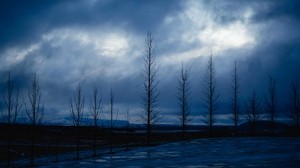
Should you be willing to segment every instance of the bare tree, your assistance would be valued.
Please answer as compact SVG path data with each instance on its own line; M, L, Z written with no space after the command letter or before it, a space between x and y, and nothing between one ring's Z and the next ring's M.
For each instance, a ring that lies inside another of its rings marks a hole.
M8 156L7 159L7 166L10 167L10 163L11 159L10 152L12 137L12 130L11 126L16 123L17 116L19 113L23 104L23 102L20 103L19 100L19 90L15 90L14 84L12 80L11 79L10 72L8 75L8 79L6 83L6 87L7 91L3 96L4 104L6 108L6 111L4 112L3 113L4 118L6 118L8 126L7 135L7 152L6 152Z
M16 122L17 117L19 113L24 102L19 102L19 92L18 88L15 92L15 89L13 81L11 79L10 73L9 73L7 82L6 83L7 87L7 91L5 95L3 95L3 98L5 106L7 110L5 114L3 114L6 119L8 124L15 124Z
M26 106L26 113L30 121L32 128L32 132L31 130L32 135L32 139L31 150L31 166L35 165L34 164L34 157L35 139L35 129L36 125L40 123L43 118L44 114L44 107L45 106L41 105L41 92L38 79L37 78L36 74L34 74L34 76L31 82L31 84L28 88L28 95L30 107L28 110Z
M252 131L252 133L256 134L256 129L258 121L261 119L261 107L260 102L258 98L255 90L254 90L251 97L246 105L247 119L251 127Z
M290 102L291 114L290 112L289 117L293 120L295 127L296 125L297 130L299 130L300 114L300 100L299 85L297 81L293 81L292 83L291 81L291 89L290 98Z
M240 79L238 73L238 69L235 60L234 64L234 68L232 74L232 83L231 88L232 98L231 96L232 102L232 119L234 123L234 130L235 136L237 133L237 128L239 123L240 117L239 118L240 108L240 103L239 105L240 99L239 97L240 93Z
M277 107L278 109L277 100L277 93L276 80L271 76L269 76L269 80L268 91L266 103L266 109L267 115L271 123L270 128L271 126L271 133L274 133L275 125L275 121L277 114Z
M114 117L113 119L114 104L114 95L111 87L110 94L110 102L109 106L110 116L110 153L112 153L113 139L114 141L113 136L113 121Z
M24 99L23 98L21 102L20 103L19 96L19 90L17 90L17 92L15 96L14 108L13 113L14 113L13 118L13 124L14 124L16 123L18 114L19 114L24 103Z
M26 113L30 121L31 125L35 126L36 125L40 123L44 116L44 108L43 104L41 107L41 92L38 79L37 78L36 74L34 74L34 76L31 82L31 85L28 89L28 96L30 105L30 109L27 109L26 107Z
M114 110L114 96L112 88L111 87L110 94L110 102L109 106L110 118L110 126L111 130L112 130L114 123L113 124L114 118L113 114Z
M3 112L3 116L7 123L9 124L13 123L12 122L11 118L13 118L13 89L14 89L13 82L11 80L10 74L9 72L7 83L6 81L7 89L7 94L6 92L3 96L4 103L7 109L7 113Z
M190 111L190 102L191 92L190 77L187 69L184 68L183 63L182 64L179 80L178 78L178 92L177 96L179 104L180 110L178 114L178 118L180 122L180 127L181 125L183 135L185 134L186 128L188 124L191 120Z
M144 69L142 75L142 81L143 81L141 97L142 101L142 105L144 112L143 116L142 114L142 119L145 123L147 127L147 144L149 145L150 143L152 128L154 124L158 121L159 117L158 118L157 103L158 95L157 86L158 84L157 77L156 58L155 60L153 41L153 37L151 33L148 33L145 42L145 46L144 65Z
M219 97L217 94L217 89L216 91L217 85L216 81L215 68L213 58L212 54L211 54L208 59L206 75L204 79L204 101L207 112L204 116L205 122L208 123L209 127L209 132L212 133L213 129L213 125L215 121L215 114L217 110L218 99Z
M131 110L127 109L125 114L124 117L127 122L126 126L129 130L131 120L130 111Z
M102 109L102 98L101 93L99 96L98 94L98 90L96 86L93 91L93 94L91 98L90 103L91 115L93 120L94 132L93 149L93 155L96 156L96 143L97 139L98 125L98 121L100 118L101 113Z
M83 94L82 93L81 85L79 83L74 94L73 98L70 98L69 105L70 114L73 121L73 123L77 130L77 154L76 152L77 159L79 159L80 137L80 128L82 121L84 110L84 103L85 103Z
M127 110L124 117L125 117L126 122L127 120L126 129L126 149L130 148L129 147L129 140L130 126L131 118L129 109L127 109Z

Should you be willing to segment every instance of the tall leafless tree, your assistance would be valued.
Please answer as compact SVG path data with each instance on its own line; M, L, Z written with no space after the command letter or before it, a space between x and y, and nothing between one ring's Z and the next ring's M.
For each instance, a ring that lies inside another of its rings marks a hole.
M79 159L80 137L80 127L82 123L83 116L84 110L84 104L85 102L84 97L82 93L81 84L78 84L78 85L75 92L72 99L72 97L71 96L69 103L69 108L71 117L73 121L74 126L76 127L77 133L77 150L76 154L78 160Z
M290 107L291 111L289 115L289 117L293 120L295 127L296 125L297 130L299 130L300 114L300 100L299 85L297 81L293 81L292 83L291 81L291 85L290 102Z
M142 75L142 81L143 81L141 97L142 101L142 105L144 113L142 116L142 120L145 122L147 129L147 143L149 146L150 142L152 129L153 125L157 122L159 118L158 113L157 107L158 103L158 93L157 88L158 84L157 77L157 72L156 61L154 53L153 37L151 33L148 33L145 42L145 46L144 65L144 69Z
M246 105L247 119L250 125L253 134L256 134L257 124L258 122L261 118L261 105L256 93L256 91L254 90L251 97Z
M130 128L130 124L131 120L130 111L131 110L127 109L125 114L124 117L127 122L126 126L128 130Z
M7 110L3 115L5 119L6 117L8 125L9 124L15 124L16 122L17 117L22 107L24 102L20 102L19 97L19 89L15 90L14 84L12 80L11 79L10 73L9 73L7 82L6 83L6 87L7 91L3 96L4 104Z
M237 65L235 60L234 64L234 68L232 74L232 81L231 90L232 98L231 96L232 102L232 118L234 125L234 130L235 136L237 133L237 128L239 123L240 117L239 118L240 112L240 93L240 79L238 74L238 70Z
M26 107L26 113L30 121L31 125L35 126L43 119L44 115L44 107L45 106L41 105L41 92L38 79L37 78L36 74L34 74L34 76L28 89L28 95L30 107L30 109L27 109Z
M113 138L113 124L114 124L113 122L114 118L113 113L114 115L114 96L112 88L111 87L110 94L110 102L109 106L110 118L110 153L112 153L112 148L114 139Z
M268 91L266 103L266 109L267 115L271 123L270 128L271 126L271 133L274 133L275 125L275 121L277 114L278 109L277 98L277 91L276 80L271 76L269 76L269 80Z
M30 121L32 128L32 132L31 130L32 135L32 139L31 150L31 166L35 165L34 164L34 160L35 136L35 129L36 125L40 123L43 118L44 114L44 107L45 106L41 105L41 92L38 79L36 75L35 73L34 76L29 87L28 88L28 95L30 107L28 110L26 106L26 113Z
M206 74L204 80L204 98L205 104L204 104L207 111L204 115L205 122L208 123L209 127L209 132L212 133L215 120L215 114L217 110L218 100L219 96L218 96L216 88L217 88L216 77L215 67L213 58L212 54L211 54L208 59Z
M15 90L14 84L12 80L11 79L10 73L9 72L8 77L6 84L6 91L4 95L3 96L4 103L6 111L3 112L3 116L6 120L8 125L7 136L7 152L6 152L8 156L7 159L7 166L10 167L11 159L10 153L12 133L12 124L13 126L16 122L17 116L19 113L23 104L23 102L20 103L19 100L19 90Z
M178 92L177 96L179 104L179 108L180 108L178 115L178 118L180 122L180 127L181 125L183 135L185 134L186 128L188 124L191 120L192 119L190 115L190 108L191 102L190 104L191 90L190 77L187 69L184 68L183 63L182 64L179 80L178 78Z
M93 120L94 132L93 149L93 155L96 156L96 143L97 139L98 125L98 121L100 118L101 113L102 109L102 98L101 93L99 96L97 87L96 86L93 90L93 94L90 100L90 105L91 115Z
M126 127L126 149L130 148L129 147L129 140L130 126L131 118L129 109L127 109L127 110L124 117L127 122Z

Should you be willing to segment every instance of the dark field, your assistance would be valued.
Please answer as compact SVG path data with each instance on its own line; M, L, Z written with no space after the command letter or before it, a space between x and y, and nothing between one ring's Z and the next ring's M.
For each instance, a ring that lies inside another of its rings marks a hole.
M34 165L41 165L53 162L58 162L77 159L76 154L77 149L79 150L79 159L99 157L106 154L119 152L121 151L138 147L147 146L147 135L143 127L129 128L97 128L86 126L79 127L67 126L40 126L32 127L28 125L15 125L11 126L5 125L1 125L0 163L0 167L8 165L8 160L10 165L19 166L30 165L30 160L33 155L34 161ZM183 134L179 128L175 126L161 126L154 129L150 138L151 143L150 146L154 146L168 142L187 140L212 137L236 137L234 136L245 137L254 136L258 137L263 136L276 137L290 137L297 136L294 131L291 131L292 128L286 129L279 129L280 131L272 134L267 131L262 131L255 134L250 133L241 127L238 135L233 135L232 127L228 126L216 126L212 135L206 131L208 127L200 126L191 126L188 131ZM79 142L79 146L77 147L77 142Z

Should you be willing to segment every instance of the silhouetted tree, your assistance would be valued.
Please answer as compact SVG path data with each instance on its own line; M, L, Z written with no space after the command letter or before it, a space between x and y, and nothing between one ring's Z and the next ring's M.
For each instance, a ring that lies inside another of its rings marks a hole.
M82 121L84 110L84 103L85 103L83 94L82 93L81 85L79 83L74 94L73 98L70 98L69 105L70 114L73 121L74 126L76 127L77 133L77 148L76 153L77 159L79 159L80 137L80 128Z
M215 68L212 54L211 53L208 60L206 74L204 80L204 101L207 112L204 116L206 124L207 122L209 126L209 132L212 133L213 129L213 125L215 121L215 114L217 109L217 105L219 96L217 94L216 87L217 87L215 71Z
M232 98L231 96L232 102L232 119L234 123L234 130L235 136L237 133L237 128L239 123L240 117L239 118L240 109L240 105L239 103L240 99L239 94L240 96L240 79L238 73L238 69L235 60L234 64L234 68L232 74L232 83L231 88Z
M34 160L35 136L35 129L36 125L40 123L43 118L44 114L44 108L43 104L41 107L41 92L38 79L37 78L36 74L34 74L34 76L31 82L31 84L28 88L28 95L30 107L28 110L26 106L26 113L30 121L32 128L32 132L31 130L32 135L32 139L31 150L31 166L35 165L34 164Z
M109 106L110 116L110 153L112 153L113 139L114 141L113 136L113 120L114 104L114 95L111 87L110 94L110 102Z
M271 133L274 133L275 125L275 118L276 120L278 106L277 101L277 93L276 80L271 76L269 76L268 95L267 93L266 109L267 115L271 123L270 128L271 126Z
M253 134L256 134L257 124L258 122L261 118L261 107L260 102L258 98L255 90L254 90L251 97L246 105L247 119L250 125Z
M178 114L178 118L180 122L180 125L182 129L183 137L188 124L191 120L190 111L190 102L191 92L190 77L187 69L184 68L183 63L182 64L179 80L178 78L178 92L177 96L180 110Z
M153 41L153 36L149 32L145 41L145 46L144 65L144 69L142 75L142 81L143 81L141 98L142 100L142 105L144 112L142 116L143 121L146 123L147 129L147 142L148 146L150 144L151 132L153 125L157 122L159 118L158 119L157 103L158 95L157 86L158 84L157 77L156 58L155 60Z
M127 121L126 128L126 149L130 148L129 147L129 139L130 125L131 120L130 113L129 109L127 109L125 116L125 120Z
M7 123L10 124L15 124L18 115L24 102L20 102L19 97L19 89L15 90L14 84L12 80L11 79L10 73L9 73L7 82L6 83L6 92L3 96L4 104L6 108L7 111L3 113L4 118L6 118Z
M291 86L290 101L290 105L291 111L289 115L289 117L293 120L295 127L296 125L297 130L299 130L300 110L300 100L299 89L299 85L297 81L293 81L292 83L291 81Z
M127 110L124 117L126 118L124 119L128 122L127 123L126 127L129 128L130 126L131 118L130 114L130 110L128 108Z
M8 77L6 84L6 91L4 95L3 96L4 103L6 111L4 112L3 113L3 117L5 118L8 125L7 134L7 152L6 150L7 156L7 166L10 167L11 159L10 153L12 137L12 124L13 126L16 122L17 116L19 113L23 104L23 102L20 103L19 100L19 90L15 90L14 84L12 80L11 79L10 73L9 72Z
M93 94L90 101L91 117L92 115L94 130L93 148L93 155L96 156L96 143L97 139L98 125L98 121L100 118L101 113L102 109L102 98L101 93L99 96L98 94L98 90L96 86L93 91Z

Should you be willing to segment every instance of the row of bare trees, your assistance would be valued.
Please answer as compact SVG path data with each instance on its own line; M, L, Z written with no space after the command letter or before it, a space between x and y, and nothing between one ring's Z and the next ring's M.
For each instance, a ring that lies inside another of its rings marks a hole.
M11 147L12 135L12 125L14 125L16 123L17 117L23 104L23 100L22 102L20 102L19 97L19 89L15 89L15 87L13 81L12 82L10 74L9 72L8 78L6 84L7 89L4 95L3 96L4 105L5 109L1 109L4 120L6 121L8 125L8 129L6 137L7 139L7 147L5 152L8 154L7 159L7 163L8 167L10 166L11 158L10 151Z
M270 129L271 133L274 133L276 123L276 119L278 115L278 99L277 88L275 79L271 76L269 76L269 81L267 91L266 99L265 101L266 103L265 107L266 117L270 122ZM252 95L248 101L246 105L247 119L251 125L253 133L257 132L256 131L257 122L263 118L262 116L262 112L263 108L261 104L261 102L255 90L252 93Z
M274 133L279 113L278 90L276 81L273 76L269 76L267 91L265 95L265 104L264 107L256 92L254 89L244 106L245 110L242 110L240 84L240 78L237 64L235 60L232 73L231 82L231 108L232 113L230 118L232 119L234 128L234 133L238 134L238 127L242 117L244 117L249 123L254 134L256 132L256 128L258 121L264 118L270 122L270 129L271 133ZM203 100L206 113L203 115L204 121L208 125L210 134L212 132L214 123L216 119L215 115L218 108L218 100L219 96L216 90L217 86L213 55L209 55L203 85ZM183 130L187 127L186 126L192 119L189 112L191 91L188 72L182 67L178 84L179 98L178 96L180 111L178 118ZM289 104L285 111L287 112L285 115L292 120L297 129L299 129L300 113L299 85L297 81L292 81L290 87Z
M279 105L278 94L278 90L276 80L273 76L269 76L267 89L264 99L264 105L257 94L256 90L253 90L251 95L245 104L246 118L250 125L253 133L255 134L258 121L262 120L264 118L270 122L270 132L274 133L276 126L276 121L278 118L280 109ZM290 85L289 102L287 106L285 111L286 111L285 115L292 120L292 125L296 126L297 129L299 129L300 106L299 95L300 94L299 89L299 85L297 81L292 81ZM232 112L232 119L234 123L234 129L237 134L237 126L240 120L240 116L243 114L241 109L240 100L240 80L236 63L235 61L234 68L232 78Z
M7 122L8 129L6 137L7 137L7 163L8 167L10 167L11 157L10 155L11 151L11 140L13 131L12 128L16 124L17 118L20 112L23 105L25 105L25 110L31 126L31 138L30 157L30 161L31 165L34 165L35 141L35 128L38 123L43 119L44 113L44 107L41 103L41 92L38 79L35 73L27 89L28 102L29 108L24 100L20 100L19 93L19 89L15 87L14 83L11 77L10 72L6 83L7 89L3 97L4 104L4 108L5 109L1 108L2 116Z
M80 135L80 127L82 126L82 122L84 114L85 99L82 92L82 88L81 84L78 84L73 96L73 97L70 98L69 105L70 114L73 122L73 124L76 128L77 132L76 145L77 146L76 155L77 159L79 159L80 145L81 138ZM103 100L102 95L99 91L97 87L94 87L92 95L90 99L90 105L89 112L90 110L90 115L92 118L94 130L93 133L94 133L93 138L93 155L96 156L97 140L97 133L99 129L99 121L102 114L103 104ZM110 144L110 153L112 153L113 131L113 127L115 123L114 123L116 119L116 116L114 108L114 103L115 99L114 94L112 88L110 89L109 106L109 115L110 125L109 123L110 133L109 138ZM127 114L128 119L129 118L129 114Z
M255 90L254 89L249 98L242 107L241 102L240 78L237 63L235 60L231 78L231 108L232 113L230 118L232 119L234 127L234 133L238 134L238 127L242 118L244 118L248 121L252 128L253 132L255 132L258 121L265 117L270 123L270 129L272 133L274 132L279 109L278 100L278 90L275 78L269 75L269 78L267 92L265 98L265 106L263 106ZM144 114L143 118L147 127L148 141L149 142L151 130L154 124L159 118L157 106L158 91L157 88L158 83L157 78L157 69L154 51L153 36L148 32L145 43L144 68L142 74L142 80L143 84L142 91L142 102ZM218 108L219 95L217 91L217 85L215 65L214 59L212 53L208 58L205 75L203 79L203 106L206 110L202 115L209 128L209 132L212 133L214 124L216 120L216 115ZM192 121L191 110L190 108L191 104L191 91L192 93L189 71L182 65L179 75L177 89L177 97L179 106L178 115L178 119L183 132L185 132L187 125ZM299 89L298 82L292 82L290 92L290 109L285 111L292 111L287 116L294 121L294 125L299 129L300 112Z
M8 77L6 84L6 91L4 95L3 96L4 108L1 108L2 117L7 124L15 124L17 120L17 117L19 114L24 104L25 106L25 111L30 123L34 126L40 122L43 119L44 115L44 105L42 105L41 100L41 91L38 79L35 73L34 75L27 90L28 101L27 102L29 106L29 108L24 100L24 97L21 101L20 99L19 93L19 89L15 87L14 83L11 77L10 73L9 72Z

